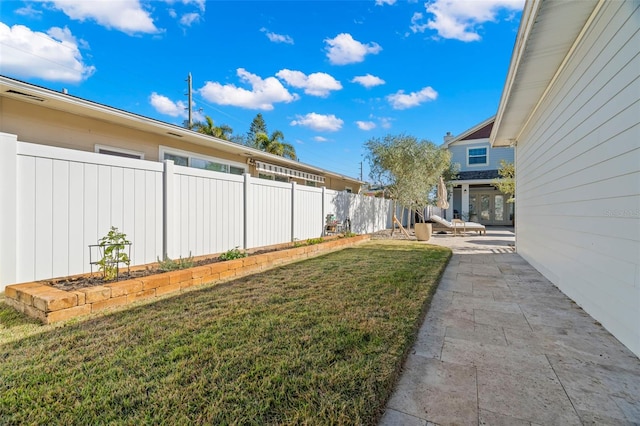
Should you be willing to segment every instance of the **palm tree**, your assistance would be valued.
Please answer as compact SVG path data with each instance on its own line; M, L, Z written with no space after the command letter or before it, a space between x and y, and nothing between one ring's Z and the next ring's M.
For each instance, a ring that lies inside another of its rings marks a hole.
M256 144L258 148L266 152L295 160L297 159L295 149L291 144L284 142L284 135L281 131L277 130L272 133L270 138L266 133L258 133L256 136Z
M219 126L215 126L213 119L209 116L205 116L205 122L200 121L193 123L191 129L203 134L215 137L226 140L228 140L233 132L233 129L229 126L225 124Z

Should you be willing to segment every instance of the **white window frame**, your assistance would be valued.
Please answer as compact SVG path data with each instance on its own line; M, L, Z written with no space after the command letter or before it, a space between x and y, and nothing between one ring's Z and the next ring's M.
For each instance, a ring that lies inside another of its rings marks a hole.
M201 160L213 162L228 166L229 170L226 172L218 172L221 173L225 173L232 174L230 168L232 166L237 168L241 168L245 171L242 174L247 173L247 165L242 163L230 160L209 156L203 154L182 150L164 146L159 146L159 157L160 161L164 161L164 155L167 154L179 156L188 158L188 166L191 167L191 162L193 158Z
M344 191L348 193L353 193L353 190L351 186L345 186Z
M102 150L125 154L132 157L127 157L123 156L123 158L133 158L140 159L144 160L144 153L142 152L126 149L105 145L99 144L95 144L94 148L96 153L100 153L106 155L112 155L108 153L99 152Z
M489 165L489 148L485 146L476 146L474 147L467 147L466 154L466 159L467 167L483 167ZM485 156L486 160L485 163L477 163L471 164L469 160L470 158L470 150L472 150L473 149L485 149Z

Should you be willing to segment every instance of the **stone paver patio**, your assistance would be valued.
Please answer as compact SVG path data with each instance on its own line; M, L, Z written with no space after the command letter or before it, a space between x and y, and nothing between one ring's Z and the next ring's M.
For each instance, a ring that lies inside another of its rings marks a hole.
M508 228L488 228L486 236L468 236L434 235L428 243L450 246L455 252L444 274L413 348L405 363L403 372L389 401L380 425L530 425L569 425L592 424L625 425L640 424L640 360L599 324L513 251L514 233Z

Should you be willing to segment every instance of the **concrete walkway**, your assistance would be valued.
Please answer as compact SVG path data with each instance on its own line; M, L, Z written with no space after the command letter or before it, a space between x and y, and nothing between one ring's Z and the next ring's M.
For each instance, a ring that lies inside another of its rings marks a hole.
M514 234L509 228L488 228L486 236L454 237L450 235L434 235L429 243L450 246L454 252L393 394L389 401L380 425L507 425L569 425L592 424L623 425L640 424L640 360L594 320L513 251Z

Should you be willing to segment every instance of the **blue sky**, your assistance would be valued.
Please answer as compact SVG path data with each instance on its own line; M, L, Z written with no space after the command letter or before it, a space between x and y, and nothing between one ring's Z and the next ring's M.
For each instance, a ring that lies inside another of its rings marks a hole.
M186 117L188 72L193 75L193 94L195 118L209 115L217 125L228 124L237 135L246 133L253 118L261 112L270 131L281 130L303 162L358 178L365 151L362 144L373 137L404 133L441 144L444 133L458 134L495 114L502 91L520 19L523 0L436 0L304 1L98 0L2 1L0 5L0 74L57 90L67 89L70 94L174 124L181 124ZM364 179L368 172L365 161Z

